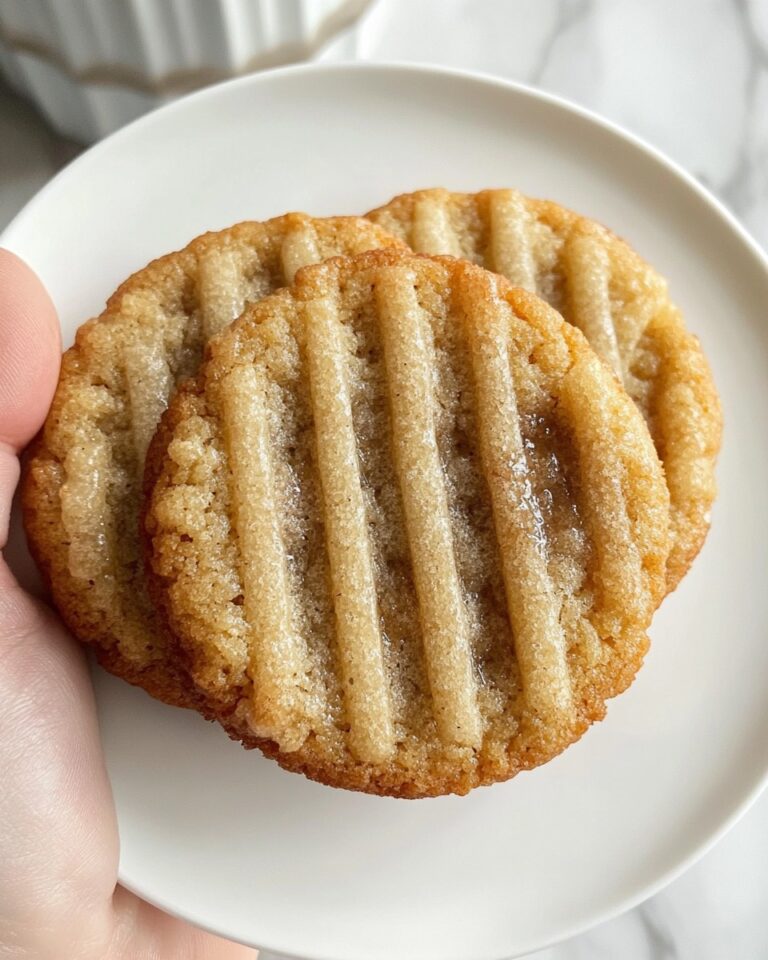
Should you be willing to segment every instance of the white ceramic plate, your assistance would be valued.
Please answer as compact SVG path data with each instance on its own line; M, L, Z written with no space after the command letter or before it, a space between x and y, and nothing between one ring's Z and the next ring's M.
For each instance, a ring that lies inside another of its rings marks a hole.
M768 274L765 261L727 214L685 174L628 135L561 101L492 79L410 67L332 66L282 70L215 87L143 119L88 152L38 195L9 228L2 240L39 270L60 309L66 340L129 272L205 230L298 208L320 215L362 212L397 193L436 184L462 190L511 185L589 213L627 238L670 279L673 294L709 353L725 404L726 436L719 472L721 492L708 542L692 573L657 616L648 662L630 691L610 705L609 717L557 760L512 782L475 791L470 797L409 802L354 795L313 784L236 745L197 716L165 707L99 672L97 682L102 723L122 836L121 879L148 900L225 935L287 954L327 960L485 960L524 953L575 933L642 900L700 855L756 795L768 765L768 595L763 580L768 564L768 510L766 506L768 378Z

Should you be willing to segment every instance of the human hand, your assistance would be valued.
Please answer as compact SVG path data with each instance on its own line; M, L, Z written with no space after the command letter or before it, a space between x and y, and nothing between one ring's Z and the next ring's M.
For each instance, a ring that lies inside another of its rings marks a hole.
M93 693L83 652L52 611L21 590L4 560L0 560L0 957L21 960L254 960L256 951L216 938L165 914L117 885L118 837L114 807L100 743ZM55 388L60 358L59 328L54 307L36 276L15 256L0 249L0 548L5 549L12 496L19 477L18 454L42 425Z

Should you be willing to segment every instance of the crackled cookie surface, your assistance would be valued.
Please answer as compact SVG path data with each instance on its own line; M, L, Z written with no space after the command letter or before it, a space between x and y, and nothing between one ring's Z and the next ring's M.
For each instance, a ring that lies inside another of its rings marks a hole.
M340 254L350 254L390 244L400 245L380 228L358 218L313 219L301 214L291 214L263 223L243 223L222 232L206 234L181 251L155 261L126 281L110 299L105 312L79 329L75 345L64 355L59 385L41 437L28 464L24 486L25 523L32 550L50 586L56 604L76 637L95 645L100 661L109 669L170 703L189 704L197 699L171 659L147 595L137 528L145 453L174 386L197 370L207 341L238 316L246 302L257 300L292 280L298 267Z
M552 758L605 713L605 700L629 685L647 648L646 628L665 590L669 503L660 465L641 415L580 334L542 301L468 262L376 251L300 270L293 287L253 305L213 345L199 375L176 394L153 441L147 464L146 538L152 595L180 646L203 702L203 712L286 767L332 785L398 796L430 796L505 779Z
M668 563L668 591L675 588L693 562L706 537L715 493L715 460L719 450L722 426L720 405L706 360L695 337L686 331L680 314L669 298L665 281L625 243L595 222L548 201L530 199L513 190L488 190L475 194L451 193L440 188L400 196L367 216L408 243L417 252L467 257L545 299L584 333L593 347L615 372L645 416L664 466L671 499L672 546Z

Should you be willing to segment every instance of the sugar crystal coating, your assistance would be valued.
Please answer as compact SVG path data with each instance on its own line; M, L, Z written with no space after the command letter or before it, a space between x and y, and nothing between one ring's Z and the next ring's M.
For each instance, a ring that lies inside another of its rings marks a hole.
M153 597L186 658L207 714L287 767L329 784L399 796L430 796L504 779L553 757L605 713L605 701L630 683L647 647L645 631L665 589L669 501L662 470L641 415L580 334L539 299L466 262L376 251L299 270L294 285L251 307L214 343L199 375L176 394L153 441L148 458L146 531Z
M591 345L617 375L645 417L663 463L671 496L672 547L668 563L668 591L677 587L705 540L716 490L714 470L722 433L722 413L709 368L697 340L686 331L682 318L670 300L665 281L626 244L597 223L548 201L535 200L510 189L485 190L475 194L452 193L442 189L428 189L397 197L367 217L407 242L418 253L459 255L496 272L546 300L584 333Z
M104 313L79 329L75 345L64 355L59 385L43 432L27 467L23 495L26 526L30 543L64 619L79 638L94 645L104 666L164 700L183 705L194 704L198 698L170 655L146 591L138 526L144 459L159 419L175 386L198 369L206 343L239 315L245 305L269 294L291 280L300 266L340 254L348 254L399 243L370 222L356 218L314 219L302 214L290 214L262 223L246 223L198 238L183 250L154 261L123 284L111 298Z

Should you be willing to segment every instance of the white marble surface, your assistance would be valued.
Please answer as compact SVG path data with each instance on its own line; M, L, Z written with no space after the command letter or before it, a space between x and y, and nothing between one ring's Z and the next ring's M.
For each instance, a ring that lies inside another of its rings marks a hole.
M545 89L586 106L642 136L686 167L728 204L765 247L768 243L768 2L764 0L426 0L380 0L358 26L327 48L323 57L421 61L492 73Z
M680 162L722 198L761 243L768 247L768 0L389 0L380 0L359 25L328 47L322 57L426 61L495 73L553 91L597 111L642 136ZM644 905L569 942L536 954L537 960L763 960L768 957L768 797L766 793L724 839L693 868ZM77 149L49 133L29 106L0 86L0 227Z

